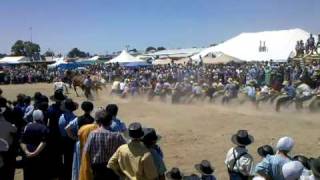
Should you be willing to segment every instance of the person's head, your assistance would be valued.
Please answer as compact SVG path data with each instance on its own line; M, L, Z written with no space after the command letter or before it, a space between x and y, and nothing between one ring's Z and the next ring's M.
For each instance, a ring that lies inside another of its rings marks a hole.
M281 137L277 143L276 148L278 152L278 153L282 153L286 155L291 151L294 146L294 140L290 137L282 137L282 139Z
M60 103L67 98L66 97L65 95L64 95L62 90L60 89L58 90L57 90L53 93L55 94L51 96L50 99L58 103Z
M175 167L174 166L171 170L166 173L166 178L172 180L182 180L183 176L183 175L180 170L179 168Z
M153 128L144 128L143 131L144 131L144 135L142 139L142 140L146 147L151 147L156 144L159 138L159 137L156 133L155 129Z
M39 102L41 98L42 94L39 92L35 92L34 97L33 98L35 102Z
M106 128L108 128L111 124L112 120L112 116L107 113L104 109L100 109L102 110L98 110L95 115L96 122L102 126Z
M25 96L24 101L25 106L26 105L30 105L31 103L31 97L29 96Z
M0 97L0 115L1 115L6 111L7 105L7 101L4 97Z
M304 168L301 162L297 161L290 161L283 165L282 169L282 173L285 180L299 180Z
M210 162L207 160L202 160L200 163L195 165L195 169L202 175L210 175L214 172L214 168L212 167Z
M115 104L111 104L107 105L106 109L107 113L111 114L113 117L116 117L118 113L118 106Z
M44 116L42 111L40 110L34 110L32 115L33 119L33 121L39 123L43 123Z
M78 104L73 101L73 100L69 98L65 100L64 99L63 106L63 110L66 111L72 112L76 110L78 108Z
M93 103L92 103L88 101L84 101L81 105L81 108L86 114L90 114L92 111L94 107Z
M263 158L264 158L268 155L274 155L274 151L272 147L269 145L262 145L264 146L260 146L257 150L258 154Z
M25 96L24 94L18 94L17 97L17 102L19 103L23 103Z

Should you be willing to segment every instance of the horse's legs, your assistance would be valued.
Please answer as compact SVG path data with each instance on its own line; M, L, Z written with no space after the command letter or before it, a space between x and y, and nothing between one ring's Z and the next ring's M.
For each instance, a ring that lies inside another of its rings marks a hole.
M77 91L77 87L74 85L73 85L75 93L76 93L77 97L79 97L79 95Z

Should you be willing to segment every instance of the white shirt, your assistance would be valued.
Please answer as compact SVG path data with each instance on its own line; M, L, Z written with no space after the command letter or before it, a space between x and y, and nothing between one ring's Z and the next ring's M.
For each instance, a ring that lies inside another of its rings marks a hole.
M112 85L112 90L118 90L119 88L119 86L120 82L118 81L114 81Z
M299 85L296 90L298 96L306 97L311 95L312 90L311 89L307 84L303 83L304 84Z
M125 84L126 83L122 82L120 84L120 90L124 90L125 86Z
M228 169L232 168L233 164L235 164L233 170L235 172L239 172L244 175L247 176L252 174L253 170L253 159L251 155L249 154L247 152L247 149L240 147L234 147L236 148L231 148L228 152L226 156L225 164L227 165ZM243 155L239 160L234 163L236 157L246 152L247 154Z
M55 82L54 85L54 91L59 90L63 90L64 86L65 86L63 82Z

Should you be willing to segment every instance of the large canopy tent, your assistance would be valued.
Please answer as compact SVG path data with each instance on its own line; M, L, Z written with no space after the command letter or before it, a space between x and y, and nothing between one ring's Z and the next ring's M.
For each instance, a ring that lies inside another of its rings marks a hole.
M0 63L3 64L18 64L29 63L30 61L31 60L27 57L23 56L9 56L5 57L1 59L0 58Z
M123 50L118 56L114 58L107 62L105 63L117 63L122 64L126 63L141 62L145 62L145 61L135 57L131 55L125 50Z
M311 34L301 29L289 29L291 30L269 31L250 33L242 33L239 35L216 46L207 48L198 54L193 56L192 59L199 61L200 59L205 57L211 53L220 52L244 61L264 61L271 60L280 62L283 61L287 61L289 57L295 56L295 48L297 41L303 40L305 42Z
M203 63L206 64L225 64L234 62L235 63L239 63L243 62L243 61L231 56L225 54L220 52L221 53L215 53L214 56L207 56L203 58Z

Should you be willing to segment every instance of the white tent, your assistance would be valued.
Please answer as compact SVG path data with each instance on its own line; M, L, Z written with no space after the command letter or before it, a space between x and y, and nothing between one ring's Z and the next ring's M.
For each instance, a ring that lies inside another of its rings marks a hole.
M47 66L49 68L54 68L61 64L66 64L68 63L64 61L64 57L60 57L62 58L55 58L52 60L56 62Z
M1 59L0 58L0 63L7 64L16 64L30 62L30 59L28 57L22 56L8 56L6 57L5 57Z
M117 63L121 64L125 63L140 62L146 62L142 60L135 57L131 55L125 50L123 50L118 56L114 58L107 62L105 63Z
M296 42L300 40L306 41L309 37L309 33L303 30L299 29L289 29L291 30L269 31L260 32L252 33L242 33L239 35L216 46L207 48L198 54L191 57L195 60L199 60L200 55L203 58L211 53L220 52L231 56L241 60L250 61L265 61L269 60L280 61L286 61L287 59L295 54L295 50Z

